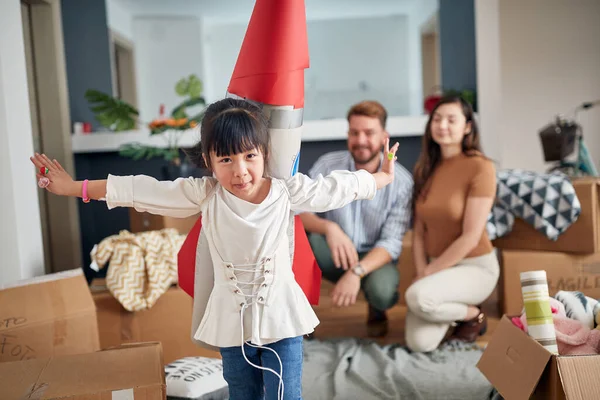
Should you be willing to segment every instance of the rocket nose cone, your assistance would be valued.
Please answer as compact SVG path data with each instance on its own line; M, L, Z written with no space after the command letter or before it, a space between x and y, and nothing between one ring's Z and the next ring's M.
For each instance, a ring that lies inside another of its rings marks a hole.
M227 92L263 103L277 105L292 105L302 108L304 101L304 69L309 67L309 60L305 8L304 0L257 0L242 45Z

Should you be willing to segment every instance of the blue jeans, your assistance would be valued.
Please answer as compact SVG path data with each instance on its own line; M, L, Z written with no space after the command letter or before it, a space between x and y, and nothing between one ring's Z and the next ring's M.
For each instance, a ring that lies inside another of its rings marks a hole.
M242 353L242 347L225 347L220 349L223 365L223 375L228 384L230 400L277 400L280 380L273 372L262 370L251 365L247 362ZM283 369L284 400L302 400L303 336L280 340L264 346L276 351L281 361ZM268 349L256 348L244 343L244 351L248 360L254 364L281 373L279 361L274 353Z

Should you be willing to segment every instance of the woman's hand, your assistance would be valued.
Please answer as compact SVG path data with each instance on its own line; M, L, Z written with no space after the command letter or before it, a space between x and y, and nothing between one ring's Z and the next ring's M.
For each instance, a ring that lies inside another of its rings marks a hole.
M395 161L397 160L396 153L400 144L396 142L390 150L389 145L390 141L387 137L385 145L384 159L381 166L381 170L373 174L377 184L377 189L380 189L394 181Z
M70 196L77 196L77 184L72 178L64 169L56 159L52 161L44 154L40 154L36 153L34 157L30 157L30 159L36 168L36 175L38 179L38 182L45 182L42 180L47 179L48 181L45 189L57 195ZM40 169L44 167L47 168L47 173L43 174Z
M417 269L417 271L412 283L413 283L425 277L436 273L440 271L440 270L430 264L430 265L425 266L427 267L421 269Z

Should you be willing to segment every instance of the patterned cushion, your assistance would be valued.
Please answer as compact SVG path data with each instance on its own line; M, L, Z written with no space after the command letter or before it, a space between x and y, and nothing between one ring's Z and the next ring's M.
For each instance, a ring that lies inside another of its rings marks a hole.
M567 176L561 173L541 174L529 171L516 169L512 170L500 170L497 175L498 186L495 205L488 218L487 230L491 240L505 235L511 230L515 217L521 218L532 226L538 231L551 240L555 240L572 224L577 220L581 211L581 206L572 184Z
M223 368L221 359L202 357L187 357L175 361L165 366L165 371L168 400L184 399L203 400L225 400L229 398L228 386L223 377Z

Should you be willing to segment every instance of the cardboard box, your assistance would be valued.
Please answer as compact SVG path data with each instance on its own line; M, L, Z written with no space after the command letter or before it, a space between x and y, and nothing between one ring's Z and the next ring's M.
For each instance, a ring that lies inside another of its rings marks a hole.
M557 356L550 353L524 332L513 325L506 314L501 320L477 365L480 370L505 399L516 400L525 399L553 400L600 399L600 356L596 355L584 356Z
M82 270L78 269L20 281L14 284L0 288L0 362L91 352L99 350L99 340L95 306Z
M0 398L4 400L21 399L63 399L76 400L107 399L138 400L166 400L166 388L161 346L157 343L143 343L114 349L84 354L4 363L0 363Z
M399 304L406 305L405 297L404 295L414 278L416 272L413 259L412 248L412 231L408 231L405 235L403 240L402 251L398 261L398 268L400 277L399 288L398 290L399 294Z
M600 180L593 178L581 178L572 182L581 205L581 213L577 220L555 241L550 240L520 218L516 218L511 232L504 236L493 241L494 246L501 249L547 251L590 254L600 252L600 201L599 196Z
M101 349L116 346L124 343L158 341L162 344L165 365L180 358L191 356L200 356L220 358L220 354L197 346L191 340L192 309L193 299L177 287L173 287L160 297L154 306L148 310L133 312L126 311L105 287L102 280L94 280L90 288L93 292L93 298L96 305Z
M130 219L130 232L134 233L171 228L177 229L180 234L187 234L191 229L200 216L200 214L186 218L177 218L155 215L145 212L141 213L130 207L129 213Z
M552 252L518 251L502 250L501 255L501 270L499 298L503 313L511 315L521 314L523 306L520 279L520 272L544 269L547 273L550 296L561 290L570 291L580 291L593 298L600 298L600 253L589 255L580 255Z

